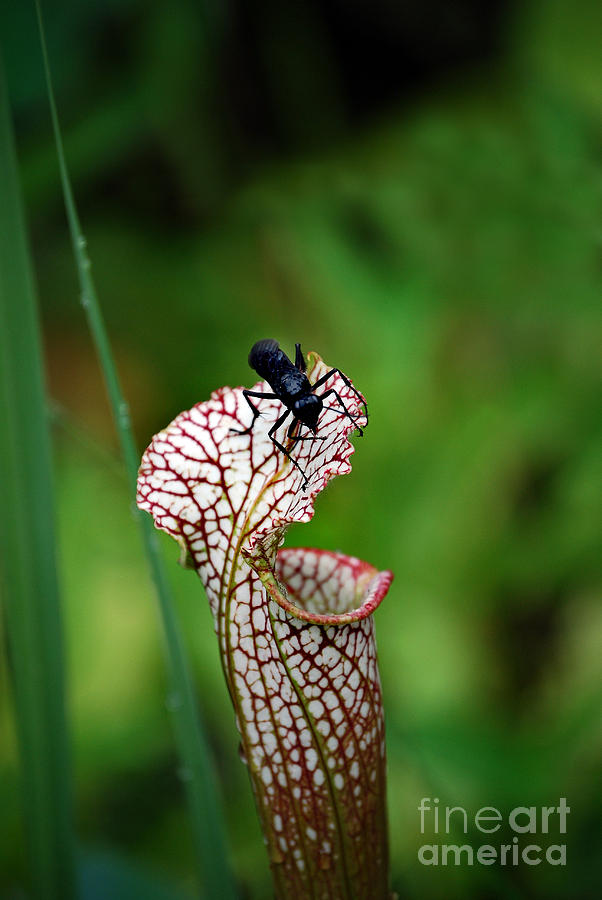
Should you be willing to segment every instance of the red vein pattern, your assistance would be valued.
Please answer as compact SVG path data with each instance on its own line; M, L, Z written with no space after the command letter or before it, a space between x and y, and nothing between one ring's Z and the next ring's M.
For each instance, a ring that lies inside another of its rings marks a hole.
M259 400L262 415L249 435L233 434L231 428L246 428L251 414L240 389L224 388L183 414L155 437L143 457L138 480L138 506L152 513L156 526L174 536L204 583L214 618L224 668L263 829L278 898L381 900L388 897L384 727L372 614L387 591L393 576L357 559L321 550L279 548L289 523L308 521L313 515L313 499L332 476L349 472L353 448L347 437L356 426L335 407L322 412L317 434L325 439L288 445L309 479L306 493L302 491L303 475L272 443L266 433L284 409L278 400ZM334 387L359 425L365 424L358 396L334 373L324 388ZM312 383L329 370L316 354L309 354L308 374ZM286 444L286 423L276 437ZM270 391L262 381L253 390Z

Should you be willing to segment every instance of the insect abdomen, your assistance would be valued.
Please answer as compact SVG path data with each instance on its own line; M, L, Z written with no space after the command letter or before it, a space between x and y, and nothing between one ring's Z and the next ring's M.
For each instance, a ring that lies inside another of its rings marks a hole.
M294 367L286 355L280 348L277 341L270 339L265 339L256 343L251 349L249 356L249 365L275 389L275 384L280 382L283 374Z
M272 339L265 339L256 342L250 350L248 360L250 367L263 377L268 379L268 373L273 367L273 361L281 355L284 355L280 349L277 341Z

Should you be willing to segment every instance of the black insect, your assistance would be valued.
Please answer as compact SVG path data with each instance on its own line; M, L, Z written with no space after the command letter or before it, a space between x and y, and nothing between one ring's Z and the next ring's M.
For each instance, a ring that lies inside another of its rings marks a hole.
M293 418L287 432L287 438L294 443L305 440L324 439L317 435L318 419L323 409L335 409L356 424L356 417L352 416L339 394L333 387L318 396L314 391L325 383L335 372L357 396L363 404L367 423L368 413L364 399L340 370L333 368L311 385L306 374L306 364L298 342L294 364L280 348L277 341L270 339L255 342L249 354L249 365L269 383L274 393L243 390L243 394L254 415L250 426L244 430L229 429L233 432L244 435L252 431L255 421L261 414L249 398L266 399L279 399L287 408L269 430L268 435L275 446L286 456L305 478L302 489L306 488L308 481L304 471L287 449L273 436L291 414ZM323 400L333 394L342 408L325 406ZM293 434L297 424L306 426L313 434L307 435ZM363 429L357 426L360 436L364 434Z

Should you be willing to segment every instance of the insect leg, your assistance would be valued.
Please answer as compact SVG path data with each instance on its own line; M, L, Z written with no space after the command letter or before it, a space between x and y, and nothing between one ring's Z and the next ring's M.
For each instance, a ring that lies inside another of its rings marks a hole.
M297 419L293 419L293 420L287 431L287 438L295 442L306 440L324 440L326 436L321 436L313 434L302 436L292 434L297 424L301 421Z
M300 343L296 343L295 367L302 372L306 372L306 362L302 352Z
M269 430L268 435L273 443L292 463L301 473L305 479L302 488L304 490L308 483L306 475L304 471L298 463L293 458L288 450L274 437L274 433L285 421L287 417L292 413L288 410L280 416L280 417Z
M331 375L337 373L348 387L354 392L363 404L366 418L368 421L368 411L366 402L362 396L343 373L338 368L333 368L328 372L316 381L312 388L313 391L324 384ZM342 403L339 396L338 400ZM325 394L321 396L327 396Z
M276 394L272 393L260 392L243 389L243 395L246 401L253 413L253 417L250 426L244 430L229 428L230 432L244 435L249 433L252 431L256 418L261 415L260 411L254 405L249 398L252 397L262 399L277 399Z
M356 420L349 412L345 404L340 396L335 389L331 388L321 395L321 398L324 398L332 394L336 397L342 408L342 412L348 418L355 424ZM358 425L356 425L360 436L363 436L363 429Z

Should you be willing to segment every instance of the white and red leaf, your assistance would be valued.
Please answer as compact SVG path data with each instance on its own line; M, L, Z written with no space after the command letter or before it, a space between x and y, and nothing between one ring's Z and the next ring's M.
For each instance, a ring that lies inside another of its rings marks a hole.
M252 415L240 388L224 388L180 416L153 439L142 460L138 484L138 505L152 514L157 527L173 535L198 572L209 598L225 671L268 849L278 898L387 898L387 847L384 780L384 728L372 614L389 587L392 576L354 558L322 550L280 549L288 524L312 519L314 497L334 475L350 472L350 431L366 422L359 396L336 372L324 387L335 388L356 423L335 408L324 409L317 429L320 439L288 444L304 475L268 438L268 430L284 410L279 400L257 400L261 415L247 436L231 431L248 427ZM312 383L330 370L316 354L309 354L308 376ZM286 446L286 423L276 437ZM252 390L270 392L263 381Z

